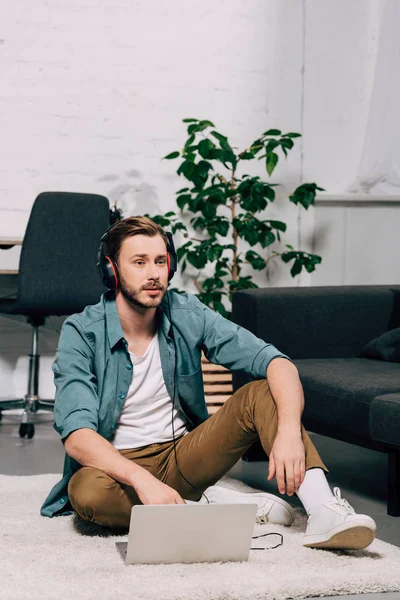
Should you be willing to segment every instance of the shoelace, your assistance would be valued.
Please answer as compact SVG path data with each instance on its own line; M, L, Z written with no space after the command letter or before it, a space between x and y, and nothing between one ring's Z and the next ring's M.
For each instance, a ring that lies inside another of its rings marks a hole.
M328 502L334 506L338 506L345 512L349 514L355 514L355 512L353 508L348 502L348 501L343 498L342 499L340 488L336 487L333 489L334 499L333 499Z
M256 523L259 524L264 524L269 522L268 518L268 514L265 514L265 513L258 516L256 518Z

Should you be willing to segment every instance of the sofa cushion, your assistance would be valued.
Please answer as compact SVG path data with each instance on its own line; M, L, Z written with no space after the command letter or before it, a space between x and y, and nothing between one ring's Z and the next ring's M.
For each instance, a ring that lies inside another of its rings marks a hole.
M395 445L400 446L400 393L395 394L388 394L376 397L373 401L371 407L371 430L373 440Z
M371 422L371 406L374 399L378 396L385 394L395 393L400 390L400 364L364 358L338 359L300 359L293 361L298 368L305 395L305 408L303 417L306 422L307 417L322 424L337 428L345 432L372 439Z
M400 327L387 332L372 340L365 345L362 349L359 356L362 357L376 358L381 360L395 362L400 362Z

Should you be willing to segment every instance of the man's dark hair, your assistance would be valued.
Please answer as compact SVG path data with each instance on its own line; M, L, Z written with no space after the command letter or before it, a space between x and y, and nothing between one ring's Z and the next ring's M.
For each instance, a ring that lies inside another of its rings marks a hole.
M151 237L158 235L162 237L167 247L168 241L167 236L162 228L148 217L142 216L130 216L118 222L109 232L106 242L107 254L114 262L118 262L119 254L123 242L126 238L138 235L145 235Z

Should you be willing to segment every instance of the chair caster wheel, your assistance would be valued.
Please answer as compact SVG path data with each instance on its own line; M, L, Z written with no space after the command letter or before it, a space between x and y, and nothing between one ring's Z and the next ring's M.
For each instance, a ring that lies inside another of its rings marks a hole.
M29 439L33 438L35 431L35 429L34 424L30 423L21 423L19 429L19 436L22 438L26 437L25 436Z

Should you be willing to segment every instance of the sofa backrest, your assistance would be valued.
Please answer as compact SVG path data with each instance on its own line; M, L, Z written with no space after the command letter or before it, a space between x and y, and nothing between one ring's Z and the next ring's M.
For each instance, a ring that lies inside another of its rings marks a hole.
M263 288L236 292L233 296L233 321L249 330L262 339L273 344L281 351L294 359L309 358L341 358L357 356L365 343L387 331L393 305L393 295L389 288L400 288L399 286L327 286L305 287Z

